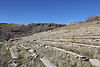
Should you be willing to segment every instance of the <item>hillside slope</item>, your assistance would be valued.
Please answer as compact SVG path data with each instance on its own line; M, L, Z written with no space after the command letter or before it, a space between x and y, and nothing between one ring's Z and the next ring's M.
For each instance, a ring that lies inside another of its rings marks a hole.
M46 23L33 23L26 25L12 24L4 23L0 23L0 41L4 41L7 40L7 41L12 38L20 37L32 35L32 34L41 32L54 29L65 26L64 24L60 24Z
M12 39L11 39L8 41L3 42L3 43L1 44L5 46L5 50L8 50L8 53L6 55L7 61L8 63L6 64L10 67L12 66L14 67L18 66L19 67L100 67L100 28L100 23L96 21L92 21L91 23L85 22L87 23L80 23L69 25L65 27L63 27L48 31L37 33L31 36L23 37ZM10 52L10 57L9 55ZM2 48L4 48L3 46Z

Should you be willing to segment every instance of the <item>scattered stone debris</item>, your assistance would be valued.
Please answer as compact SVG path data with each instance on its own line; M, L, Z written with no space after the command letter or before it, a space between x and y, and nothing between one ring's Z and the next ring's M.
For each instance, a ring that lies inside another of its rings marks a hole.
M13 38L15 39L10 39L9 42L17 41L21 39L19 38Z
M16 64L16 60L13 59L8 62L8 67L17 67L19 65Z
M34 50L30 48L26 47L22 45L19 45L25 49L27 50L25 51L28 51L32 57L36 58L38 55L36 51L37 50Z

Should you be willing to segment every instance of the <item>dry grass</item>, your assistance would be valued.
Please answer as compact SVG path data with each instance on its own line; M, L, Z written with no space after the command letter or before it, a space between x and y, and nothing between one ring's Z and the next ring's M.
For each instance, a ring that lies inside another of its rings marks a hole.
M76 58L68 54L66 54L60 51L51 49L49 48L44 47L45 45L55 47L66 50L66 51L70 51L78 54L87 56L88 57L94 59L92 58L99 59L100 61L100 48L91 48L90 45L98 46L96 45L100 46L100 40L99 42L100 37L94 36L91 35L99 35L100 31L99 29L100 25L100 24L96 25L98 24L90 23L80 23L82 24L78 23L80 24L67 25L69 26L64 27L49 31L47 31L35 34L33 36L23 37L19 40L18 41L10 42L9 43L7 47L11 48L9 47L15 45L17 46L17 48L19 56L18 61L17 59L17 64L21 67L26 67L24 66L29 67L45 67L43 63L40 60L40 58L45 57L51 61L53 63L57 65L57 67L93 67L90 62L86 61L83 61ZM38 57L37 58L33 58L27 50L20 46L21 45L22 45L28 48L30 48L34 50L36 50L36 51L38 55ZM78 44L89 45L89 47L79 46L80 45ZM83 35L88 35L86 36ZM54 43L51 42L56 42ZM47 42L48 41L50 42Z
M9 50L8 51L6 47L3 43L1 44L0 45L0 56L2 56L4 60L9 61L7 60L11 59L10 53Z
M54 50L48 48L48 49L45 48L41 46L40 48L35 48L40 55L43 56L47 57L50 61L57 65L57 67L67 67L65 66L69 67L92 67L91 63L83 61L79 61L79 60L69 55L67 55L64 53ZM83 66L83 65L84 65L85 66Z
M71 45L67 46L69 45L59 44L45 44L47 45L60 48L66 50L67 51L71 51L79 54L82 55L88 56L90 58L100 59L100 48L91 48L85 47L75 46L78 44L74 45L69 46Z

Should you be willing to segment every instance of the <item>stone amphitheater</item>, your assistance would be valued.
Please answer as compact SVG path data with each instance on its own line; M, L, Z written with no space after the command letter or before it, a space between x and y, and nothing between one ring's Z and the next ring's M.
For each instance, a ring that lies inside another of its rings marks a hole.
M9 58L8 65L8 67L100 67L100 24L92 22L93 23L83 22L85 23L80 23L68 25L66 27L62 27L57 29L52 30L39 33L34 34L31 36L23 37L12 39L9 40L2 43L1 44L5 45L5 49L9 51L10 53L11 58Z

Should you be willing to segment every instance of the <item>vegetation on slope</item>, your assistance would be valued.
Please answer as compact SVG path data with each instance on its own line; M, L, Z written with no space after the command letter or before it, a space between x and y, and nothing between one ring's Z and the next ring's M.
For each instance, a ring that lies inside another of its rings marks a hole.
M19 37L31 35L35 33L41 32L54 29L56 28L66 26L61 24L45 23L34 23L26 25L12 24L4 23L0 23L0 41L8 40L6 41L10 40L8 39Z
M4 45L5 44L0 42L0 67L8 67L8 62L11 58L10 53L10 51L6 49L6 46Z

